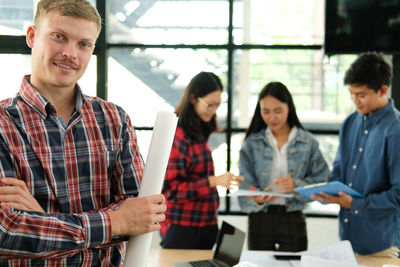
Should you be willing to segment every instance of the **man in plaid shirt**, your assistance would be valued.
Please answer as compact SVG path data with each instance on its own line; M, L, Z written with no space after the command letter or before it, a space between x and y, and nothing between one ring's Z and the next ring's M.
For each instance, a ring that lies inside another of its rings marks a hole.
M120 107L98 98L85 96L76 82L85 71L94 50L95 43L101 28L101 19L96 9L86 0L41 0L38 4L34 24L28 28L26 39L28 45L32 50L32 74L24 77L19 93L13 98L0 101L0 202L0 266L122 266L125 253L125 242L129 236L160 230L159 222L165 219L165 201L162 194L136 199L143 172L143 163L137 144L137 139L129 117Z

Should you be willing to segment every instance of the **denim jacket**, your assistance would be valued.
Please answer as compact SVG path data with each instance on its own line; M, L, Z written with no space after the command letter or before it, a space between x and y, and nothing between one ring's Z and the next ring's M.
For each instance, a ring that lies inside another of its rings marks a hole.
M308 132L299 127L296 137L288 144L287 151L287 162L289 172L293 172L292 177L296 183L296 187L301 187L310 184L324 182L328 180L329 174L329 168L320 151L317 140ZM246 183L242 183L240 189L248 189L250 184L261 190L273 182L270 176L273 157L273 149L266 137L266 128L256 133L251 134L243 143L240 152L240 163L239 161L240 175L245 178ZM241 209L245 212L250 212L267 211L269 203L260 205L256 203L251 199L247 197L239 197L239 202ZM309 199L296 194L293 198L286 198L286 207L288 211L302 210Z

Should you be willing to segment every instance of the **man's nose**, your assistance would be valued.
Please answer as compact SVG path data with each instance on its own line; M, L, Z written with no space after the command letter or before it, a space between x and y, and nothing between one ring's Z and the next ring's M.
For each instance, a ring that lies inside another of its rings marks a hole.
M72 59L76 59L77 55L76 54L76 49L75 45L71 44L68 44L64 46L63 55L64 57Z

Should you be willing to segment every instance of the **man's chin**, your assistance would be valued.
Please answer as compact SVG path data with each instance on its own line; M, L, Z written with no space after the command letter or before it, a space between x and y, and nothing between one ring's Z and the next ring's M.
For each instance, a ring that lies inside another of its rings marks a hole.
M74 87L77 82L75 79L65 79L65 77L57 77L59 78L55 78L53 82L56 87Z

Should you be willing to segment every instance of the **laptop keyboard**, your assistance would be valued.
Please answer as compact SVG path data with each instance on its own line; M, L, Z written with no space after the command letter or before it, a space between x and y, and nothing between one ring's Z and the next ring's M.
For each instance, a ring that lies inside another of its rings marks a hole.
M200 261L196 261L188 262L194 267L220 267L222 266L218 264L208 260L204 260Z

